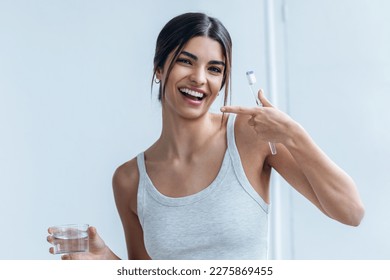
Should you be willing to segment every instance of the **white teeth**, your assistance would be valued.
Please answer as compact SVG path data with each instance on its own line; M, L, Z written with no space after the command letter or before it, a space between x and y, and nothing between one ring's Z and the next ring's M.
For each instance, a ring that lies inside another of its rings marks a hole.
M187 88L182 88L178 90L180 90L180 91L192 96L196 97L201 98L205 95L204 94L199 92L194 91Z

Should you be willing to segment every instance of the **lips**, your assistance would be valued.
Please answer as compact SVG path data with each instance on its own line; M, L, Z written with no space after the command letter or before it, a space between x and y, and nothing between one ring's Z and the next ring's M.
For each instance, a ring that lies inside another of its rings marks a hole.
M204 93L187 88L179 88L179 91L185 96L193 100L197 100L198 101L202 100L207 96Z

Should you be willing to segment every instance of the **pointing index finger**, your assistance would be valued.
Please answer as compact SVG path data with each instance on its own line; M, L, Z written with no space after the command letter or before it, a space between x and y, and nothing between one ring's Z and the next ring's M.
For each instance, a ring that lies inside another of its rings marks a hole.
M251 108L240 106L222 106L220 110L225 113L233 113L240 114L253 115L260 112L258 110L262 108Z

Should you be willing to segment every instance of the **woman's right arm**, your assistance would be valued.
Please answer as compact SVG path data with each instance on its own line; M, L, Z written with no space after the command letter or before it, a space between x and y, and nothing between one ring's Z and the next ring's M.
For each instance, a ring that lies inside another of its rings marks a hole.
M137 195L139 178L139 174L136 159L134 159L117 168L113 176L113 191L117 209L122 222L127 246L128 256L129 259L150 259L145 248L143 236L143 231L137 215Z

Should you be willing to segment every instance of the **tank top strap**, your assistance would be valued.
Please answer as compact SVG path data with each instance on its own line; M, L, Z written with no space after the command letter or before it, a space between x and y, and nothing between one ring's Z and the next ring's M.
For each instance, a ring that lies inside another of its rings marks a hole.
M144 157L144 152L142 152L138 154L136 158L137 158L137 164L139 172L140 177L146 175L146 169Z
M145 166L144 152L142 152L137 155L137 163L139 174L139 179L137 195L137 214L140 222L143 227L144 222L144 218L145 198L145 182L147 181L146 164Z
M236 117L236 114L229 114L227 125L227 139L228 149L232 146L234 145L235 146L234 126L234 125Z
M245 190L261 207L268 214L268 204L264 200L255 190L251 184L246 176L241 160L238 149L236 145L234 129L234 126L236 118L236 114L230 114L228 119L227 130L227 134L228 150L231 157L234 170L239 181L242 186Z

